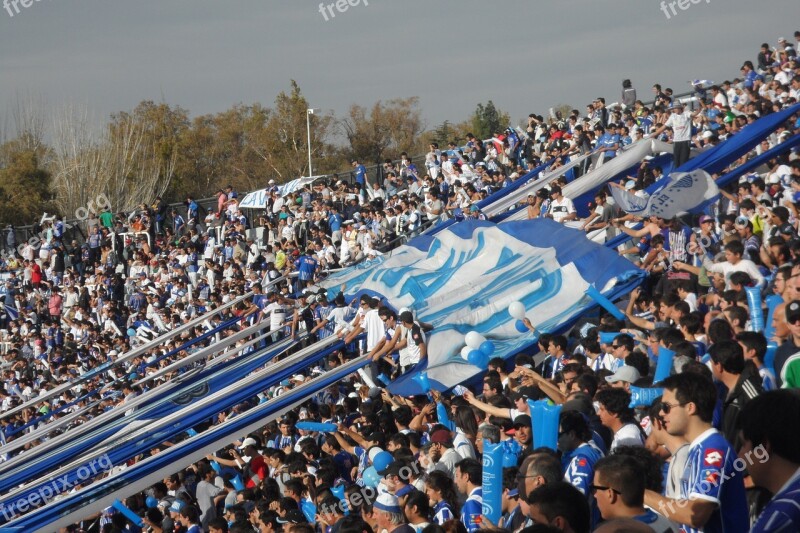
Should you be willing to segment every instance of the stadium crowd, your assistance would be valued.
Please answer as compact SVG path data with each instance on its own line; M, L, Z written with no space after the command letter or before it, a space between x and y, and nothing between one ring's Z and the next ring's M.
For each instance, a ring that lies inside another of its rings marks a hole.
M113 213L110 206L85 221L86 243L66 239L62 217L43 221L37 238L20 244L9 231L0 267L4 280L0 321L3 342L0 432L4 446L78 411L81 416L2 458L7 460L170 380L185 369L147 380L148 376L253 323L268 322L274 338L303 336L304 345L336 335L347 343L344 349L207 423L219 423L360 356L373 360L369 370L332 385L286 415L126 500L127 506L144 517L144 532L417 533L647 531L799 531L800 465L800 237L800 157L789 151L769 162L767 169L743 177L699 218L636 220L618 209L603 190L597 193L589 217L582 219L561 187L591 168L577 169L527 200L529 218L546 217L633 238L619 249L649 273L645 283L631 294L622 320L609 314L585 317L568 335L538 332L538 356L522 352L511 361L491 359L480 388L409 397L392 395L380 385L425 363L427 326L410 311L366 295L351 303L318 287L327 271L379 259L396 245L441 219L485 218L475 204L544 163L553 171L576 155L594 152L608 162L645 135L674 143L677 162L728 139L757 118L798 103L800 92L797 43L764 44L756 60L743 63L740 77L721 84L698 84L693 103L673 99L671 90L654 85L654 104L644 105L627 79L618 104L606 107L603 97L566 117L530 115L526 131L506 130L487 143L468 135L464 147L431 145L419 168L407 154L384 164L385 182L371 181L365 167L353 160L354 184L335 176L285 195L272 180L265 210L242 210L232 186L218 192L216 208L205 211L190 197L182 210L172 210L159 198L131 213ZM483 446L507 440L517 462L502 472L502 519L494 524L481 511ZM534 448L529 399L561 404L557 449ZM252 291L253 296L110 372L99 368L151 340ZM72 531L138 531L124 516L111 508L68 529ZM662 175L647 161L618 187L641 192ZM797 115L734 166L800 133ZM658 382L659 394L641 401L642 390L652 390L659 354L675 353L670 377ZM768 320L769 339L751 319L769 294L781 297ZM40 394L88 374L94 377L48 400L36 401ZM299 422L335 423L336 430L320 432L296 428Z

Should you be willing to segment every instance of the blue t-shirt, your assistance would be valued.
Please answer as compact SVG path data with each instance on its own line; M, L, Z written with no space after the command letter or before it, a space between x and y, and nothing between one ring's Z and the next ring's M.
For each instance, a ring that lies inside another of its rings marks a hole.
M461 520L468 532L472 532L481 528L482 502L482 488L478 487L471 492L468 498L462 507Z
M330 230L333 231L340 231L343 220L342 214L335 213L330 215L328 222Z
M690 446L687 461L681 481L680 494L682 499L699 499L717 504L717 508L702 529L696 529L684 524L682 529L687 533L728 533L747 532L749 523L748 509L743 480L745 472L737 471L734 465L737 455L733 448L718 431L712 428L700 435Z
M565 461L565 474L564 479L570 483L587 496L591 495L590 487L593 481L594 465L604 455L592 442L582 444L567 456Z
M752 533L793 532L800 531L800 487L800 471L799 469L769 502L761 513L750 531Z
M356 182L362 185L365 183L366 169L363 164L360 164L356 166L355 173Z
M302 281L308 281L312 280L317 269L318 265L318 261L313 256L303 255L297 260L296 265L298 272L298 278Z

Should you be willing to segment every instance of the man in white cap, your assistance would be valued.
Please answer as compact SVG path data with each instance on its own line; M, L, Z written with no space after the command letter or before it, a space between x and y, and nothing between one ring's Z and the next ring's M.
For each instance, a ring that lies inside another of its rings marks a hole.
M640 374L637 369L632 366L623 366L616 371L613 375L608 376L605 378L608 384L613 388L620 388L630 392L630 386L640 379Z
M684 105L678 100L674 100L669 109L673 112L664 124L653 133L650 137L657 138L667 127L672 128L673 134L673 168L677 169L685 163L689 159L690 153L691 129L692 121L696 115L705 108L705 104L701 102L701 107L699 111L695 113L685 111Z
M384 530L388 533L414 533L414 529L406 523L405 517L401 508L397 497L391 494L385 493L379 496L373 505L373 511L378 527Z

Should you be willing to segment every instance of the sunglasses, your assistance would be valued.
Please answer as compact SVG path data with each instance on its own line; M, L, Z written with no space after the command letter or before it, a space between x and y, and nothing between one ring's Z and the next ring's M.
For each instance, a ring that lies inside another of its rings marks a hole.
M592 484L589 488L593 492L591 493L596 493L597 491L601 491L610 490L615 493L618 494L622 494L617 490L607 486L601 486Z
M686 405L685 403L681 404L682 403L670 404L666 402L661 402L659 405L659 411L664 413L665 414L669 414L672 408L677 407L682 407Z

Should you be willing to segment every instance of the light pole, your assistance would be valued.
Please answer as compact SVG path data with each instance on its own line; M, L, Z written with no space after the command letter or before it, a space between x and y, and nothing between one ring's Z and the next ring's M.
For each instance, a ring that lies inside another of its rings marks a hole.
M308 151L308 175L309 177L313 176L312 167L312 160L311 139L310 120L310 116L314 114L315 110L310 108L307 111L307 129Z

